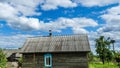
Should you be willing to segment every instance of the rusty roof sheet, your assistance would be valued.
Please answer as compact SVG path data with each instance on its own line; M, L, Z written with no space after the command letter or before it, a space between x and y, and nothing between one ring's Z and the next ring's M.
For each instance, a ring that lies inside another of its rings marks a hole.
M67 35L63 36L58 36L44 37L36 37L28 38L24 44L21 51L23 52L21 53L27 53L42 52L78 52L82 51L87 52L85 51L90 51L90 47L88 39L88 36L86 35Z

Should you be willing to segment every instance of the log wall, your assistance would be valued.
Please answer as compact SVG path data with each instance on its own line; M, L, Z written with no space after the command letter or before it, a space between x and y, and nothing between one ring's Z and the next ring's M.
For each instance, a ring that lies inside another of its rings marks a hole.
M52 64L53 68L88 68L87 53L53 53L52 56ZM35 54L23 54L23 61L22 68L45 68L44 65L44 54L40 54L39 53Z

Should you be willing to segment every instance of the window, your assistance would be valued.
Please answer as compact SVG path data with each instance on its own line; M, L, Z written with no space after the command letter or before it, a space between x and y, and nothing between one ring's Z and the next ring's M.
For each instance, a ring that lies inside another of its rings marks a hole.
M44 57L44 63L45 67L52 67L52 55L50 54L45 54Z

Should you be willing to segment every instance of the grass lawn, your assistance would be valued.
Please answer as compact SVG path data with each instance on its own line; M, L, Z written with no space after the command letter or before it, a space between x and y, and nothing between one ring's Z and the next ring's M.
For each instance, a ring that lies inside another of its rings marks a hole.
M102 64L102 62L90 62L89 64L89 68L119 68L116 63L109 62L111 63L107 64L109 63Z

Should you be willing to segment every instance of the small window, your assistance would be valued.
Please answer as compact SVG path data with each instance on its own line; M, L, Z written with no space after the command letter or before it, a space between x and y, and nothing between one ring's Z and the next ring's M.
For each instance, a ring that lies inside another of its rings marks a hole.
M52 67L52 55L50 54L45 54L44 57L44 61L45 67Z

